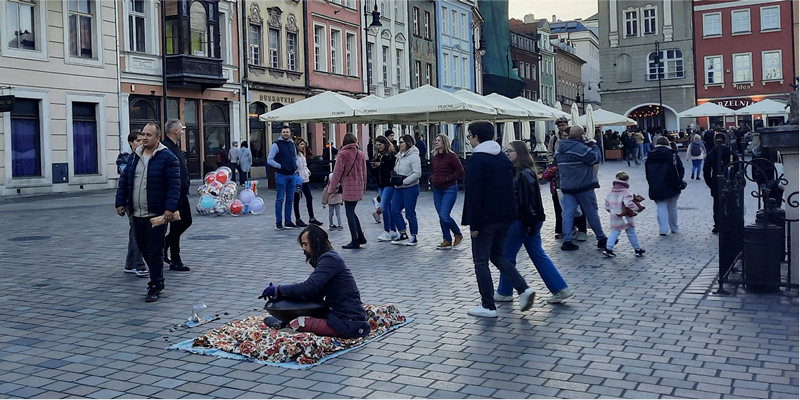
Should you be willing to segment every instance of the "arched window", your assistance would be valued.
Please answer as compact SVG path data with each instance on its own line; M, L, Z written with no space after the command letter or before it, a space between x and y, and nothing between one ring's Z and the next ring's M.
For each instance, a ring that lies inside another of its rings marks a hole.
M652 51L648 57L648 69L647 80L668 79L677 79L684 78L685 74L684 69L682 51L675 49L663 50L658 52Z
M191 4L190 11L190 55L203 56L208 56L208 20L206 8L201 2L196 1Z
M156 123L160 121L160 99L148 97L138 97L134 98L133 95L130 100L129 111L129 122L130 130L141 129L148 123Z

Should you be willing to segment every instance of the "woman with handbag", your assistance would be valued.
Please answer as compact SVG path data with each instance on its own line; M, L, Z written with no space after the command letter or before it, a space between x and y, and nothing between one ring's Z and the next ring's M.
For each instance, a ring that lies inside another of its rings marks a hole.
M305 197L309 219L309 223L320 227L322 223L315 219L313 207L313 197L311 193L309 182L311 173L307 165L306 153L307 143L303 138L298 137L294 140L297 153L297 172L301 181L299 191L295 193L294 200L294 204L295 222L297 226L302 227L307 226L300 216L300 197Z
M418 224L415 210L417 201L420 191L419 182L421 175L421 163L418 149L415 145L415 141L412 135L405 135L399 139L399 150L391 179L391 183L396 189L392 199L392 213L391 217L400 232L398 237L392 241L392 244L413 246L417 245ZM401 213L404 208L410 231L410 236L406 231L406 225Z
M457 247L462 242L463 237L458 225L450 215L458 195L458 189L457 180L464 176L464 170L459 158L450 148L449 138L443 134L438 134L435 140L432 161L431 159L432 173L430 180L434 191L434 202L443 234L443 241L436 249L451 249Z
M375 176L381 200L380 207L383 217L384 233L378 237L378 241L390 241L399 237L396 226L391 217L391 206L394 193L396 189L390 182L391 176L396 161L394 147L385 136L378 136L375 141L374 147L375 155L371 163L372 167L372 172Z
M367 242L355 211L358 201L362 200L366 187L366 155L359 149L356 135L349 133L343 137L342 147L339 151L334 170L328 189L330 194L336 193L341 183L342 189L342 196L345 206L345 211L352 240L342 248L347 249L358 249Z
M657 203L657 218L659 226L659 232L661 236L667 236L670 232L674 234L679 233L677 203L681 192L687 184L683 181L685 172L683 164L676 151L671 148L669 140L663 136L656 141L656 147L645 162L646 177L649 185L649 198Z

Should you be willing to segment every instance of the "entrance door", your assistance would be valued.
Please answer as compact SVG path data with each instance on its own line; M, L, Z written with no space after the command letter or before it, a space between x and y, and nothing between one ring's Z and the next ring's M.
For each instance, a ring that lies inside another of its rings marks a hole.
M212 170L219 167L216 161L216 156L222 146L229 149L229 133L228 102L204 102L203 113L204 163L204 169ZM227 160L223 161L227 164Z
M193 99L186 99L184 103L185 111L185 117L186 133L185 137L186 143L185 147L187 164L189 175L191 179L199 179L203 177L201 157L201 144L200 127L198 119L198 101Z

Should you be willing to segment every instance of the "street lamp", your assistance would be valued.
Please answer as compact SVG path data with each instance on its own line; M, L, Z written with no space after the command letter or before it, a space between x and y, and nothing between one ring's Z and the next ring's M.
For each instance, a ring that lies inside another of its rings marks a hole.
M660 49L660 43L657 41L655 41L655 60L657 71L658 82L659 96L659 118L660 128L665 131L665 119L663 103L662 94L662 73L666 74L666 70L664 67L662 59L662 55Z
M364 9L365 23L369 20L370 14L372 17L372 21L369 26L364 26L365 35L368 35L369 31L374 28L375 29L382 27L380 20L380 12L378 11L377 2L376 2L373 9L370 13L368 5L365 4ZM367 94L371 96L371 66L372 62L371 58L367 60ZM365 41L368 45L368 36L365 36Z

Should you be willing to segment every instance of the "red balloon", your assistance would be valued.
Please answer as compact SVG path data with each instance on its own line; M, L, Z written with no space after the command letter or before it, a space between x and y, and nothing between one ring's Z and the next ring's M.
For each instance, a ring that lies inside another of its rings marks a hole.
M216 180L221 183L223 184L226 183L227 179L228 179L228 175L227 173L223 171L219 171L216 175Z
M243 208L243 204L240 202L233 202L230 207L230 211L234 214L239 214L242 212Z
M211 183L215 181L216 181L216 177L214 174L210 173L206 176L206 183L210 184Z

